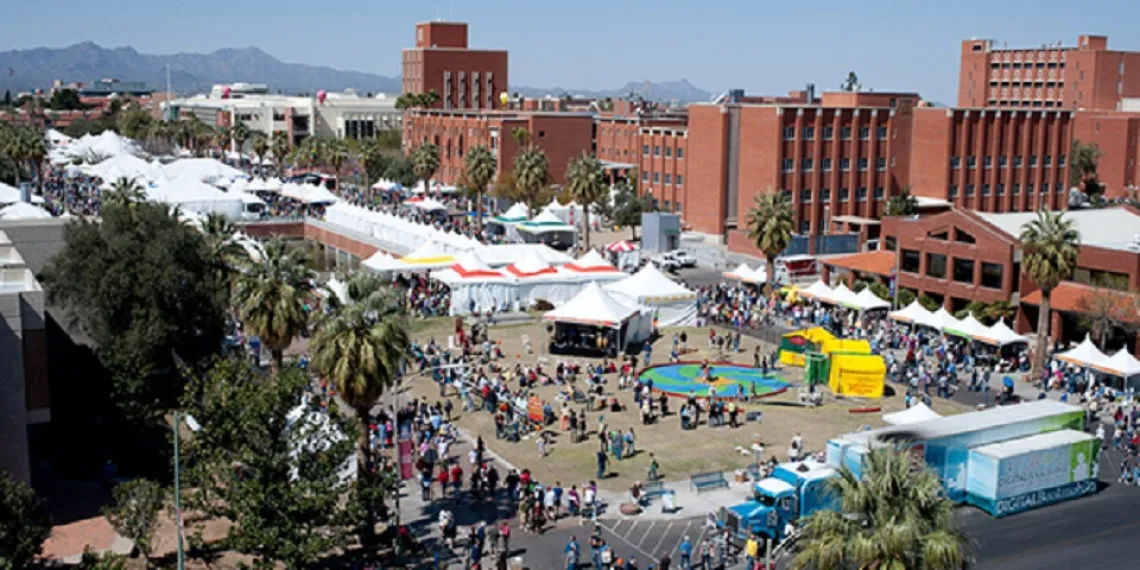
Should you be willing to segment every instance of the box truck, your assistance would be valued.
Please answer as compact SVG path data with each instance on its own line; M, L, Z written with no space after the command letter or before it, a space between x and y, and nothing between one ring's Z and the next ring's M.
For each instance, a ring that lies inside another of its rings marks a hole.
M970 450L967 466L966 502L999 517L1094 493L1097 488L1100 439L1087 433L1071 430L1060 430L1048 433L976 447Z

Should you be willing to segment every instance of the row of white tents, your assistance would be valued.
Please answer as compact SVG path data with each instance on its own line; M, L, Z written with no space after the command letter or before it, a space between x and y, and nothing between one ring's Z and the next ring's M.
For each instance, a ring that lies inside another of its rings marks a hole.
M1110 357L1096 347L1087 335L1084 340L1076 347L1068 351L1056 354L1053 358L1066 363L1085 368L1089 368L1101 373L1126 378L1140 375L1140 362L1126 348L1120 350Z
M881 299L867 288L855 294L843 283L838 284L835 288L831 288L821 280L815 282L807 288L798 292L800 296L816 300L820 302L860 311L889 309L890 302Z
M470 251L482 245L477 241L459 234L438 229L429 224L417 222L388 213L376 211L342 202L338 202L327 208L325 218L328 223L346 228L372 237L386 244L391 250L399 253L412 252L430 242L434 242L436 247L446 253L456 253Z
M928 327L947 334L964 338L991 345L998 346L1028 342L1028 338L1016 333L1000 320L993 325L987 327L971 315L959 320L949 313L943 306L936 311L929 311L916 301L902 309L889 313L888 317L893 320Z

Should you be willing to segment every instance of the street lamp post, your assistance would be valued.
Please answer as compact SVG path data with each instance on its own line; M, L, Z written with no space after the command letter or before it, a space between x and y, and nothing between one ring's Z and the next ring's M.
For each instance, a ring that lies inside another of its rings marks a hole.
M180 479L180 460L179 437L180 414L176 409L173 413L172 429L173 433L174 461L174 485L176 517L177 553L177 570L184 570L183 518L181 504ZM185 419L188 427L193 431L198 432L201 428L193 416L186 414Z

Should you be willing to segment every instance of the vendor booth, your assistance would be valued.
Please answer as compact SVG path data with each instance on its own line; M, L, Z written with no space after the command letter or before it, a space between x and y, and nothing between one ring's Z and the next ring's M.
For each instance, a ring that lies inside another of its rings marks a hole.
M616 266L623 271L631 272L639 266L641 261L640 250L638 245L630 241L624 240L609 243L605 248L606 253L613 259Z
M500 215L489 219L486 224L485 230L490 237L501 237L508 241L515 241L519 239L518 233L516 227L519 224L525 222L529 219L529 210L526 204L521 202L517 202Z
M575 297L582 290L581 281L571 273L559 270L541 259L537 253L532 251L521 260L506 267L503 273L512 280L516 288L515 297L520 308L527 308L541 299L555 306L560 306Z
M679 326L695 326L697 313L696 294L663 274L654 266L648 265L637 273L621 281L606 286L606 290L616 294L625 300L652 312L659 328Z
M435 242L426 242L411 253L400 258L384 259L373 259L377 256L371 257L363 262L362 266L374 271L382 272L387 271L427 271L435 269L442 269L452 266L457 261L453 255L443 251Z
M805 354L812 352L820 353L820 345L825 341L834 340L835 336L821 327L793 331L782 335L781 343L779 349L779 361L784 364L801 367L805 365Z
M431 272L431 279L447 284L451 292L450 315L468 315L474 311L483 313L493 311L503 311L514 307L517 290L512 279L500 271L491 269L475 253L465 253L458 256L455 264L449 268Z
M569 249L576 244L576 230L574 226L567 224L557 217L549 212L544 211L531 220L519 223L515 227L520 239L525 243L542 243L556 249L563 250Z
M906 425L919 423L941 418L942 416L920 401L909 408L897 412L882 414L882 418L885 423L892 425Z
M832 354L829 358L829 388L836 394L854 397L877 399L883 396L886 371L886 366L882 357L878 355L840 354Z
M553 330L550 339L550 352L556 354L583 354L617 356L628 349L639 350L641 346L651 335L651 318L607 292L595 283L591 283L576 296L562 306L546 313L542 318L553 323Z

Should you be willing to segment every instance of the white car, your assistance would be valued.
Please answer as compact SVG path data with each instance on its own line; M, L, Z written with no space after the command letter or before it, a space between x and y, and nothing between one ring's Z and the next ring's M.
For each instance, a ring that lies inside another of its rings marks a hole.
M697 259L692 254L685 250L674 250L663 255L670 257L682 267L695 267L697 264Z

